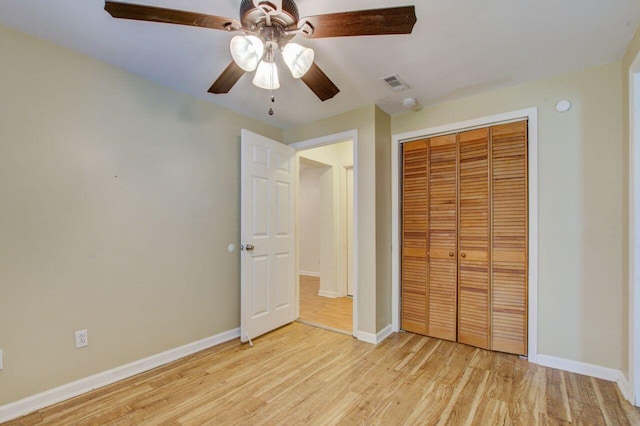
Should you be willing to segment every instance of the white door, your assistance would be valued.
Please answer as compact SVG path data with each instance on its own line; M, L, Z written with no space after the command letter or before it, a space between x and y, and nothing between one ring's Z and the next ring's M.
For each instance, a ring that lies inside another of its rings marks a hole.
M295 179L296 173L295 150L285 145L243 129L241 135L241 244L245 247L241 253L241 341L252 339L295 320L295 240L294 236L295 214Z

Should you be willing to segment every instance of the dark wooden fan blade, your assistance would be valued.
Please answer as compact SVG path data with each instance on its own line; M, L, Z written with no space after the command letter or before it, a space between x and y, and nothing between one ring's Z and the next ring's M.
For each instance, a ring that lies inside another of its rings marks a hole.
M314 62L310 69L301 78L306 85L312 90L321 101L325 101L334 97L340 90Z
M312 16L300 19L309 23L313 28L313 32L310 38L318 38L371 35L400 34L410 34L417 20L415 13L415 6L365 10Z
M232 87L236 84L239 79L244 75L245 71L241 68L233 61L232 61L213 84L208 91L209 92L215 94L221 94L228 93Z
M231 24L233 20L229 18L171 9L117 2L105 1L105 9L112 17L118 18L156 22L168 23L208 28L214 29L225 30L227 25Z

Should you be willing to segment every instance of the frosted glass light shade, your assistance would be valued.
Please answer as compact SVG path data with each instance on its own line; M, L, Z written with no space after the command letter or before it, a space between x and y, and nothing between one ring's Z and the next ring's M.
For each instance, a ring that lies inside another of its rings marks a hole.
M313 63L314 59L314 52L311 48L306 48L296 43L288 43L284 48L282 52L283 58L285 63L290 70L294 78L301 78L309 70Z
M258 65L254 78L252 82L258 87L269 90L274 90L280 87L277 70L276 64L272 62L261 61Z
M230 49L232 57L236 64L245 71L250 72L255 70L262 58L264 51L264 45L261 39L252 35L247 36L236 36L232 38L230 45Z

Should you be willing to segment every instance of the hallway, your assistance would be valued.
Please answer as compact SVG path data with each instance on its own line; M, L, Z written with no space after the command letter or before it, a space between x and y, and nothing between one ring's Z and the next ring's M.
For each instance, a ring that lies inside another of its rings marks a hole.
M300 275L300 321L310 324L323 326L352 334L353 324L352 314L353 310L352 297L347 297L329 298L318 295L320 282L320 278L306 275Z

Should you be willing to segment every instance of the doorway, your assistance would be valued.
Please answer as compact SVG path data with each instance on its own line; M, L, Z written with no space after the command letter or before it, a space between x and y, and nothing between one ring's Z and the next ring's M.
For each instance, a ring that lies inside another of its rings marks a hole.
M297 220L298 227L299 321L316 326L351 335L353 335L355 287L353 260L354 256L354 205L353 140L347 139L320 146L311 147L298 152L299 164Z

